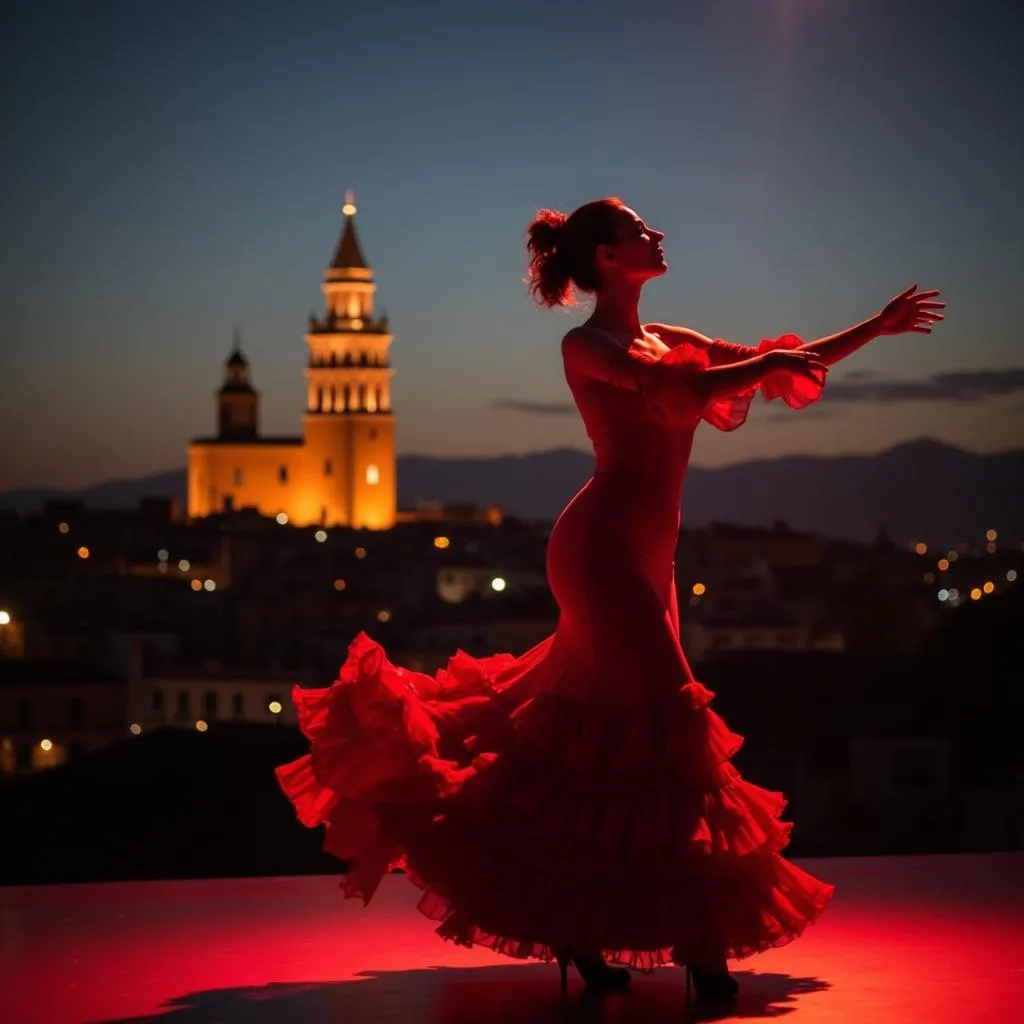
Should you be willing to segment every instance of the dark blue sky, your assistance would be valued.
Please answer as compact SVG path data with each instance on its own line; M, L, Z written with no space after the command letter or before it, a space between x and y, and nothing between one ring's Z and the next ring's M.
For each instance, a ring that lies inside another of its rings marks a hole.
M355 188L360 235L394 329L399 451L487 455L586 442L575 416L515 411L515 403L564 404L557 339L580 314L539 312L524 292L523 231L537 206L568 208L602 194L619 194L666 234L671 273L648 288L642 313L742 342L791 330L810 338L855 323L914 280L944 290L950 314L936 335L880 339L832 374L830 400L804 415L763 407L737 435L703 432L694 457L705 465L783 453L870 451L925 434L983 451L1019 445L1024 429L1023 288L1024 20L1019 3L870 0L518 0L514 3L178 0L174 3L14 1L0 23L0 83L3 89L2 426L0 489L35 484L71 486L182 465L187 438L212 431L214 391L237 323L262 396L265 431L297 434L304 400L302 331L339 228L344 189Z

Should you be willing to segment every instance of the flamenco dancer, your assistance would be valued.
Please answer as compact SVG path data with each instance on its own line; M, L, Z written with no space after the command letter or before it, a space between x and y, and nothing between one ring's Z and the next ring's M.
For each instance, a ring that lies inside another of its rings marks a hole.
M714 695L695 679L681 647L674 567L682 486L696 428L703 420L724 431L740 427L756 392L799 409L820 397L828 367L880 335L929 331L942 316L936 292L909 288L864 323L807 344L791 333L752 348L707 337L689 328L639 322L638 303L643 284L667 271L659 233L617 199L604 197L566 214L542 210L528 229L531 291L542 306L570 303L574 290L595 295L591 316L562 339L565 376L595 450L595 472L560 515L549 538L546 573L560 612L555 633L518 658L504 653L477 659L459 651L435 677L394 666L370 637L358 635L333 686L292 692L310 753L276 771L305 826L326 825L325 849L349 864L340 888L368 904L385 872L399 866L423 893L418 908L439 923L438 934L463 945L481 944L507 956L559 961L563 994L570 962L590 988L615 991L629 985L629 968L645 971L670 963L684 965L699 999L732 999L738 991L727 962L790 942L824 911L834 889L782 858L792 825L780 820L785 798L745 781L729 761L743 742L709 706Z

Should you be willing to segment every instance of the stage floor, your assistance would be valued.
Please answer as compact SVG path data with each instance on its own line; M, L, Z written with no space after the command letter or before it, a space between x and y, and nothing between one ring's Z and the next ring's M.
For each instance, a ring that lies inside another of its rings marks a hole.
M340 898L333 876L0 888L0 1019L6 1024L55 1024L158 1020L182 1024L250 1022L493 1024L564 1022L655 1022L710 1018L707 1012L686 1016L682 972L674 967L634 977L630 993L590 998L574 974L565 1004L561 1002L555 965L525 964L443 942L433 934L433 924L415 911L417 893L401 875L388 876L370 908ZM838 888L832 906L821 922L788 946L732 965L743 991L735 1010L717 1019L786 1017L795 1024L1003 1024L1024 1019L1024 854L1008 854L797 861Z

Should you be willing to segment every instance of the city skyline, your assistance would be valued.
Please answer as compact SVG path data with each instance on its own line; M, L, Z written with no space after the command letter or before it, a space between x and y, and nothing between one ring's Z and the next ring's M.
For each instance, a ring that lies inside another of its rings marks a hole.
M649 287L642 313L749 344L789 330L811 339L863 320L911 281L943 289L950 315L934 335L880 339L832 373L825 402L802 415L762 404L738 434L699 433L694 463L713 466L773 455L872 452L924 435L979 452L1019 447L1024 385L1019 349L1022 210L1012 184L1024 174L1024 142L1012 128L1024 91L1014 57L1023 15L1010 5L925 4L750 2L635 5L625 21L609 3L529 3L477 21L443 4L427 12L400 2L343 16L327 3L248 4L244 20L188 2L162 14L115 2L87 12L69 4L25 6L6 18L9 158L0 172L7 237L3 258L6 434L0 490L37 486L69 488L183 466L188 439L211 432L221 368L237 326L263 403L263 432L297 434L305 401L303 328L338 233L345 189L355 189L360 237L393 328L398 454L483 456L587 445L560 372L557 338L585 312L538 312L525 293L523 233L537 207L570 208L598 194L619 194L665 233L670 275Z

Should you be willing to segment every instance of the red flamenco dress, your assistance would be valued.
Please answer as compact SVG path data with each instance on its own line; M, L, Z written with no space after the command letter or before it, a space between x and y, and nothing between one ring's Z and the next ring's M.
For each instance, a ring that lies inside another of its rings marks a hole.
M294 689L292 696L311 752L276 771L304 826L326 826L325 850L349 863L340 888L368 903L386 871L400 866L423 892L419 910L439 923L437 934L461 944L482 944L509 956L550 960L559 949L601 951L608 960L645 970L671 962L741 958L793 940L824 911L833 889L780 856L793 826L780 820L785 798L744 781L729 761L743 742L709 706L714 695L695 680L680 645L674 570L681 490L695 429L702 419L728 431L743 423L754 391L704 403L687 386L694 373L774 347L796 347L800 340L791 334L752 349L717 341L708 348L687 344L650 355L602 341L566 361L566 376L596 452L595 472L554 524L547 553L548 581L561 611L555 633L524 654L473 658L460 651L433 677L394 665L368 635L356 636L337 681L324 689ZM760 391L797 409L818 398L822 384L778 372L761 383Z

